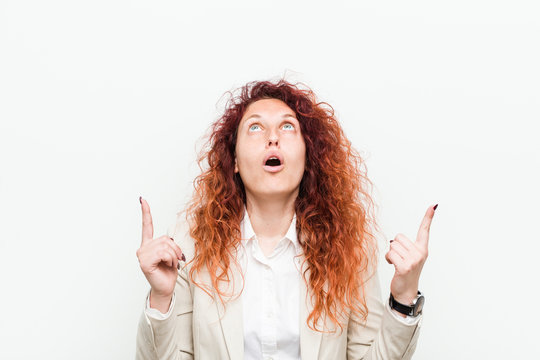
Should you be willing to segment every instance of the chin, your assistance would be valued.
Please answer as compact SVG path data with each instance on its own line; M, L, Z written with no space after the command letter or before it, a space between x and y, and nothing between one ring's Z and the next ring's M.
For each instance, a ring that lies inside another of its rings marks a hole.
M288 197L292 195L297 189L298 188L282 187L283 188L277 187L271 187L273 188L257 189L260 190L256 192L256 194L262 197L266 197L270 198L275 197Z

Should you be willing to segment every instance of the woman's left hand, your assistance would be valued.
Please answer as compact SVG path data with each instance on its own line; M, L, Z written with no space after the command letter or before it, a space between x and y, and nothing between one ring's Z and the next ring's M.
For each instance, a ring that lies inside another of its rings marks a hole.
M422 268L427 258L428 254L429 232L436 206L430 206L427 210L421 224L417 235L416 242L412 241L404 235L399 232L392 241L391 239L390 250L386 253L385 258L389 264L395 265L395 274L391 282L390 290L395 299L399 302L405 304L411 304L417 295L419 280Z

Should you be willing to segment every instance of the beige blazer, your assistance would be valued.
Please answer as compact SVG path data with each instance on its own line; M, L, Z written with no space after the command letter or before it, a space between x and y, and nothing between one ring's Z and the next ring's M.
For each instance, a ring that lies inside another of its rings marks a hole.
M182 262L184 266L179 270L175 288L175 305L171 315L166 320L158 320L147 316L143 308L139 321L136 340L136 359L165 359L240 360L244 359L242 297L226 302L224 309L215 293L213 298L191 282L188 275L189 267ZM302 360L329 359L366 359L378 360L411 359L417 343L422 318L414 325L404 324L395 318L387 304L381 300L379 279L377 273L366 282L366 299L369 311L366 324L362 324L354 317L349 316L348 323L340 334L339 327L334 334L317 332L309 329L305 320L313 308L303 278L300 283L300 344ZM180 247L188 260L194 257L194 242L189 235L188 228L184 220L179 215L174 225L169 228L168 233ZM234 265L231 270L232 278L237 285L235 290L237 294L241 286L242 277ZM208 273L202 273L196 280L210 284ZM335 329L332 321L319 321L329 330ZM222 287L226 291L232 291L232 283L228 288ZM309 278L309 269L306 275Z

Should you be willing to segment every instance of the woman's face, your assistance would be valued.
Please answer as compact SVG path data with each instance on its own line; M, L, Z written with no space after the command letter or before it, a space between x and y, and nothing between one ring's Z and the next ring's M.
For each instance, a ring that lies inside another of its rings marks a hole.
M253 195L260 198L297 196L305 165L305 143L301 133L299 123L293 110L282 101L277 99L261 99L250 104L246 110L238 126L235 163L235 173L239 173L248 195ZM275 157L279 160L268 160Z

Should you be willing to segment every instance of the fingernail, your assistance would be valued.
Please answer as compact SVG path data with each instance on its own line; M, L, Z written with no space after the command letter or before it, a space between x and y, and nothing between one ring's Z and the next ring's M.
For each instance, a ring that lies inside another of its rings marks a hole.
M182 259L185 263L186 259L185 256L182 252Z
M142 205L142 198L140 195L139 200Z
M177 269L180 270L180 263L177 263Z
M391 241L390 239L390 243L391 243L395 240L393 238Z
M437 203L433 208L435 211L437 209L438 205Z

